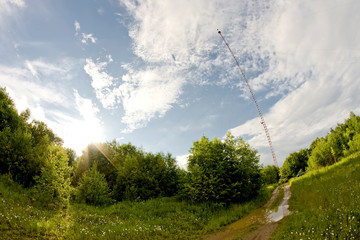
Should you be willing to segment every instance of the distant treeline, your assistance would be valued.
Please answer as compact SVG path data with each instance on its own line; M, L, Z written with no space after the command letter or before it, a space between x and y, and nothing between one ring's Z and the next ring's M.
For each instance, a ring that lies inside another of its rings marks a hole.
M80 157L76 157L74 150L62 147L64 141L50 130L45 123L38 121L29 121L31 111L27 110L18 114L14 104L4 88L0 88L0 174L7 174L9 178L34 192L33 196L41 203L55 207L67 207L71 200L82 203L97 205L109 204L122 200L141 201L153 198L176 196L180 199L195 202L205 202L209 201L224 204L247 201L255 197L263 185L275 183L279 180L279 170L273 166L262 167L259 163L259 157L256 150L243 140L228 134L223 142L216 138L210 140L204 136L198 141L193 142L188 161L188 170L183 170L178 167L175 159L168 153L148 153L130 143L126 144L120 144L115 141L107 143L93 143L88 145Z
M297 152L291 153L286 159L280 171L282 177L286 180L296 176L298 174L307 170L311 170L334 164L344 158L356 152L360 151L360 117L351 112L349 117L344 123L338 124L336 128L330 130L326 137L318 138L312 142L309 148L302 149Z

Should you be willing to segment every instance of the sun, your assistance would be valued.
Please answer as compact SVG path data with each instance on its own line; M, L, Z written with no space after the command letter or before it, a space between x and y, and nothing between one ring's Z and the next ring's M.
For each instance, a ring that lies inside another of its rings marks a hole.
M76 151L77 155L81 155L83 150L91 143L97 143L105 141L104 129L102 125L101 125L99 121L94 121L88 120L82 119L84 120L78 120L71 123L68 127L66 131L66 137L64 137L64 145L73 149Z

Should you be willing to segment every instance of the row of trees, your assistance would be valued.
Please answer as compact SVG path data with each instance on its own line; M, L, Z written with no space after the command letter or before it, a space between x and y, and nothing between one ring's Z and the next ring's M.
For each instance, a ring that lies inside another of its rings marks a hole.
M273 183L278 181L278 170L266 168L262 171L259 162L259 157L256 151L240 138L235 138L229 133L224 142L216 138L210 140L204 136L201 140L193 143L188 161L188 171L182 170L177 166L174 158L169 154L157 154L147 153L129 144L120 145L115 142L89 145L77 162L73 177L73 186L78 186L76 196L79 201L92 204L102 204L111 198L119 201L124 200L146 200L152 198L177 195L182 198L195 202L201 202L208 201L222 203L241 202L255 197L266 179L266 183ZM96 196L108 196L99 200Z
M116 141L109 143L90 144L83 152L83 154L76 163L74 173L72 180L73 186L77 187L76 197L79 201L92 204L102 204L111 198L118 201L125 200L146 200L151 198L172 196L178 193L180 186L180 179L183 171L177 167L175 158L168 154L156 153L158 154L147 153L129 143L120 145ZM97 200L96 196L104 195L104 198Z
M77 158L73 150L64 148L62 139L58 137L42 122L29 120L31 114L28 110L20 114L16 111L15 106L5 89L0 88L0 174L8 174L15 181L35 192L34 196L44 203L49 203L54 206L63 207L68 206L71 196L76 202L98 205L125 200L146 200L150 198L176 196L195 202L209 201L223 203L228 203L245 201L255 197L264 183L269 184L277 182L279 177L278 168L269 166L263 169L259 164L259 157L256 150L243 140L228 133L224 141L215 138L210 140L204 136L200 140L193 143L188 161L188 171L180 169L176 164L176 160L170 154L156 153L149 153L130 144L120 144L116 142L91 144L84 149L82 156Z
M318 138L312 142L309 148L301 150L297 152L291 153L284 163L280 170L282 178L288 179L295 176L300 172L304 172L308 169L315 169L329 165L331 165L339 161L344 157L356 152L360 151L360 117L351 112L349 118L345 120L345 122L337 125L336 129L331 129L329 133L324 137Z

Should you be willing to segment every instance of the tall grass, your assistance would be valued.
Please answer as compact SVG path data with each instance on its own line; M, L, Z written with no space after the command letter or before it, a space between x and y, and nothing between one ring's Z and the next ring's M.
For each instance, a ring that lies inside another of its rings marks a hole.
M291 182L291 189L292 195L290 201L290 209L293 213L281 222L279 227L272 237L272 239L360 239L360 152L350 156L338 163L309 173Z
M50 210L36 204L32 198L31 191L25 190L4 176L0 176L0 239L7 239L132 239L200 239L206 234L213 232L230 223L246 215L263 204L270 198L273 188L267 188L253 201L242 204L235 204L228 207L212 203L195 204L179 201L173 198L163 198L155 199L144 202L122 202L106 207L97 207L80 204L72 204L67 210L59 211Z

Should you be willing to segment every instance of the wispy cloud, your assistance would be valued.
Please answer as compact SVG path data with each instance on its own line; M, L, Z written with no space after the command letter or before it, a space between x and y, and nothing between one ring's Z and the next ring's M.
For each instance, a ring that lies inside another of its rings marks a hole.
M1 1L0 2L0 16L5 15L11 15L16 9L25 7L25 1L21 0L3 0Z
M356 1L348 1L344 4L337 2L298 1L290 3L282 2L276 3L266 17L269 21L264 23L259 39L264 52L273 53L268 55L269 59L269 68L252 81L270 88L275 92L283 88L286 94L280 101L275 104L265 116L271 132L280 163L284 161L289 153L308 146L317 136L322 136L338 123L348 117L350 111L360 112L358 104L360 100L360 87L359 68L360 46L356 23L360 21L360 18L356 11L360 9L360 3ZM258 119L253 119L231 130L237 135L249 135L250 142L258 148L266 146L265 136ZM264 150L263 155L267 154L268 149ZM270 157L266 163L270 163ZM271 91L268 95L274 94Z
M40 101L49 103L54 104L58 104L64 106L69 106L69 104L64 97L64 95L49 84L39 83L37 78L37 74L33 75L36 71L33 66L30 71L27 67L14 67L0 66L0 84L7 87L9 91L13 92L12 96L15 100L18 109L22 111L31 106L34 106L34 108L38 108ZM25 65L32 65L28 60Z
M96 43L97 39L97 38L94 37L93 34L88 34L82 33L82 35L81 42L85 44L89 43L87 42Z
M162 117L166 112L172 108L172 104L175 103L181 93L181 89L184 79L178 76L176 70L169 68L151 68L140 71L136 71L129 66L122 66L129 71L120 80L113 77L106 72L106 66L112 61L111 56L107 56L107 60L94 62L92 59L87 59L84 69L92 80L91 84L95 91L97 98L102 104L104 108L113 108L121 103L124 110L124 115L121 121L127 126L124 132L130 132L138 128L143 127L152 119L156 117Z
M5 86L10 95L14 101L18 110L22 111L28 108L31 110L31 118L43 121L57 134L65 140L65 146L73 148L80 154L82 149L84 149L89 142L94 141L104 141L103 126L97 116L99 109L93 104L91 100L80 96L76 89L72 94L61 90L57 83L50 81L44 81L44 79L59 79L66 80L68 74L71 74L67 64L59 64L59 62L69 62L67 61L60 61L56 63L51 63L40 60L32 61L28 60L19 66L11 67L0 65L0 86ZM46 110L50 105L52 110Z
M80 24L76 19L74 22L75 31L76 33L74 34L78 34L78 33L80 30Z
M146 63L149 71L157 71L161 69L174 75L181 74L182 83L171 89L179 95L184 84L213 84L238 87L246 101L250 101L248 90L243 82L239 82L240 76L230 55L216 32L217 27L221 29L239 60L256 94L265 96L264 100L277 96L281 100L270 109L265 111L265 117L272 135L275 149L282 149L278 152L280 165L288 153L306 145L319 134L323 134L332 126L347 117L350 110L359 111L358 103L360 95L355 93L360 91L359 68L360 45L358 30L360 3L355 0L326 2L321 1L299 0L290 2L266 0L262 1L190 1L141 1L119 0L133 19L128 25L129 35L132 39L134 53ZM245 136L256 147L260 149L266 163L271 163L271 158L268 154L266 138L259 120L255 118L233 129L234 134ZM128 75L140 76L145 72L143 68L134 68ZM172 100L169 105L176 104L176 100ZM133 124L133 128L142 126Z
M90 58L86 59L86 63L84 67L85 72L90 76L92 80L91 85L94 89L96 94L97 99L101 102L104 108L110 108L114 107L115 103L117 103L117 93L114 89L114 84L115 79L106 72L106 67L109 63L113 61L109 54L104 62L99 60L95 62Z
M4 0L0 1L0 29L1 31L5 30L9 21L17 18L17 14L19 11L20 10L25 8L26 6L25 1L21 0ZM1 33L0 35L0 39L1 38L5 37L4 33Z
M155 1L150 4L141 1L136 4L131 1L120 1L126 8L132 19L129 26L129 34L134 43L134 53L145 62L147 66L134 62L122 66L129 72L123 76L120 83L111 90L118 98L124 109L124 115L121 121L128 126L124 131L128 132L146 126L151 119L164 116L178 101L184 86L188 82L204 83L208 80L201 74L212 69L208 59L208 54L214 46L214 42L207 41L208 37L216 34L215 25L210 16L215 10L215 5L210 4L206 1L187 2L173 1ZM189 71L196 68L198 71ZM186 12L185 16L182 12Z
M127 125L127 129L124 130L130 132L138 128L143 127L152 119L156 117L163 117L167 111L171 109L173 104L176 102L181 93L182 84L184 83L184 79L178 76L176 71L168 68L156 68L154 69L150 68L143 71L138 71L124 75L122 79L123 83L119 86L118 90L125 113L121 121Z
M95 42L96 44L97 38L93 36L95 35L92 33L88 34L83 32L80 32L81 26L80 28L80 24L76 19L74 22L75 34L75 36L78 36L80 40L83 44L88 44L90 42L94 44Z

